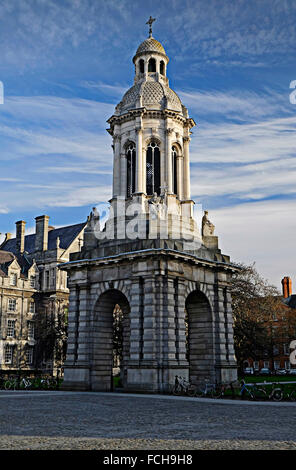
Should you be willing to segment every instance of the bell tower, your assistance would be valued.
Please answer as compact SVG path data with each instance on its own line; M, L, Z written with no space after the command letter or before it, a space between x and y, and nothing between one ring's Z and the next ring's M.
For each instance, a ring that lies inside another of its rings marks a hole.
M83 250L71 256L71 261L62 266L68 273L70 293L68 350L65 366L64 389L112 390L112 375L119 369L121 384L126 390L164 392L169 390L177 375L181 375L193 382L234 380L236 376L236 364L234 355L230 287L231 274L237 269L218 247L218 237L214 235L215 226L209 221L207 211L201 222L201 234L193 213L194 202L191 198L189 148L191 129L196 125L177 94L170 88L167 73L169 59L162 44L152 36L152 25L155 20L149 17L149 37L140 44L133 58L135 73L133 85L124 95L108 121L113 151L113 183L109 217L103 227L96 207L91 213L84 234ZM119 312L122 335L120 359L114 364L114 312Z

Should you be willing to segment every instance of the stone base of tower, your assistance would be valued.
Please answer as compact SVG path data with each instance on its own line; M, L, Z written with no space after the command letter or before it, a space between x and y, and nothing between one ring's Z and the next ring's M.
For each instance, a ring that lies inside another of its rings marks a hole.
M176 375L181 376L195 384L229 382L236 379L236 363L234 355L231 302L229 279L234 268L229 262L200 258L195 255L174 250L157 248L125 253L100 258L76 260L64 265L69 274L70 297L68 346L63 385L63 390L112 391L113 343L113 314L116 304L120 307L122 314L122 358L120 374L123 389L127 391L157 393L168 393L174 384Z

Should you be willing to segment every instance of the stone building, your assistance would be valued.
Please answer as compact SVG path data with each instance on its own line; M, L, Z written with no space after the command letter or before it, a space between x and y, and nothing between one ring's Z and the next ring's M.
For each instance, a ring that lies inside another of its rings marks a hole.
M17 370L34 371L36 368L55 373L62 365L60 361L41 345L41 335L44 341L46 333L45 329L58 324L60 317L68 312L69 291L67 285L67 274L58 268L58 264L68 261L70 253L79 251L83 242L83 231L86 223L63 227L56 229L49 225L49 217L45 215L36 218L36 230L34 234L25 235L25 221L16 221L16 237L12 238L9 232L0 248L0 371L13 372Z
M205 213L202 223L202 236L194 217L190 188L190 166L189 147L191 130L195 123L178 96L169 86L167 71L169 59L162 44L153 38L151 30L149 37L140 44L133 59L135 70L134 84L125 94L108 121L113 143L113 193L110 202L110 215L105 225L101 224L100 216L95 209L90 215L84 234L84 243L81 252L70 256L70 261L62 266L69 276L70 299L68 349L65 365L64 389L111 390L114 365L114 312L121 310L122 350L120 361L120 374L123 387L128 390L161 392L168 391L177 376L183 376L195 383L206 381L236 380L236 363L234 355L231 301L229 290L229 280L235 268L227 255L222 254L218 246L218 237L214 235L214 226Z

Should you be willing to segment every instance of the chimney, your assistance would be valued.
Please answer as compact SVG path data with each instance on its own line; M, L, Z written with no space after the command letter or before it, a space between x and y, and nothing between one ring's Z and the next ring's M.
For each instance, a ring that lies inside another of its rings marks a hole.
M35 246L35 251L46 251L48 247L48 228L49 216L45 215L35 217L36 223Z
M292 294L292 282L290 277L287 276L283 278L281 282L282 282L283 292L283 297L286 298L290 297Z
M24 252L25 244L25 226L26 222L22 220L17 222L16 223L16 249L18 253L22 253Z

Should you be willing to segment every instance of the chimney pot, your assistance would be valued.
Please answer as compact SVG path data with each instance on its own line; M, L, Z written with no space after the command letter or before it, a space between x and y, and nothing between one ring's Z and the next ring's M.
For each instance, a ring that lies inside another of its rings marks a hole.
M281 282L282 282L283 293L283 297L286 298L290 297L292 294L292 282L290 277L287 276L283 278Z

